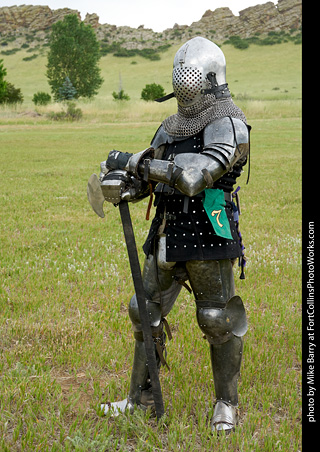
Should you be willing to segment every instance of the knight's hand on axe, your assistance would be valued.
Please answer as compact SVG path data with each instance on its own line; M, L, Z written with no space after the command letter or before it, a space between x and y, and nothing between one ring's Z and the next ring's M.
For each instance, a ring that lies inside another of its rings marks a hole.
M116 206L122 201L137 201L149 195L149 187L147 183L140 178L135 177L123 168L129 159L134 154L122 153L115 151L111 151L107 161L103 161L100 165L100 173L99 177L93 173L88 182L87 193L89 202L96 214L103 218L104 217L103 206L104 201L110 202ZM118 155L121 158L117 159Z

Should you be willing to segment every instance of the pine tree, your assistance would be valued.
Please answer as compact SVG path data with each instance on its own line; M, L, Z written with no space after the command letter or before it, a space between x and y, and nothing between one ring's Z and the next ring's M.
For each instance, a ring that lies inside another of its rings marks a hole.
M62 101L67 100L71 100L75 99L77 94L77 90L75 89L68 76L67 76L62 86L62 87L59 88L59 100Z

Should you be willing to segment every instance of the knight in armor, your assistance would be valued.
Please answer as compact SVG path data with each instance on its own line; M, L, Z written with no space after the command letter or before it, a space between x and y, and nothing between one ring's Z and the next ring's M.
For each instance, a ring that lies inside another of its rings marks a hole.
M249 158L249 139L250 127L243 112L233 102L226 81L226 64L224 55L220 48L212 42L202 37L196 37L186 42L176 53L173 65L173 92L165 98L175 97L178 105L177 113L165 119L157 130L149 148L135 154L116 151L111 151L106 162L101 163L100 183L104 198L115 205L122 200L136 202L154 192L156 211L144 246L145 260L142 274L159 370L162 364L166 364L165 341L170 331L166 320L183 286L191 287L195 299L197 322L209 344L216 402L210 430L218 433L223 430L227 433L234 429L237 424L238 393L237 388L243 352L243 337L247 330L246 314L241 298L235 294L233 267L236 260L242 268L245 262L238 220L239 211L234 186ZM115 415L126 410L133 411L136 406L145 409L154 405L136 296L134 294L129 304L129 315L132 322L135 341L133 365L129 392L126 400L100 405L105 414L111 409Z

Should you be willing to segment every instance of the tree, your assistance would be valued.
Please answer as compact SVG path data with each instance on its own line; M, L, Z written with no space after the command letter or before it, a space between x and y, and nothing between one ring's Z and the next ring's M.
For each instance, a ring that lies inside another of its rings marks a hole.
M22 104L24 99L24 97L22 93L20 88L16 88L12 83L8 82L6 82L6 90L4 94L0 99L0 103L9 104L18 104L18 103Z
M7 72L3 65L3 61L1 58L0 63L0 103L5 96L7 89L7 83L4 79L5 75L6 77Z
M154 83L150 84L147 84L141 93L141 99L142 99L146 101L152 101L165 95L164 89L161 85Z
M15 88L15 87L12 83L8 82L4 79L7 73L6 69L3 65L3 60L0 60L0 104L13 104L22 103L24 99L23 95L20 88Z
M48 57L47 72L48 81L55 100L59 100L60 94L58 90L62 88L67 76L76 91L75 98L84 97L90 98L97 94L98 90L103 82L98 65L101 56L98 42L93 29L90 25L86 25L78 19L77 15L73 14L64 17L63 21L56 22L52 27L52 32L50 38Z
M59 100L62 101L68 100L72 100L76 98L77 91L72 84L69 78L70 77L66 77L62 87L59 88Z

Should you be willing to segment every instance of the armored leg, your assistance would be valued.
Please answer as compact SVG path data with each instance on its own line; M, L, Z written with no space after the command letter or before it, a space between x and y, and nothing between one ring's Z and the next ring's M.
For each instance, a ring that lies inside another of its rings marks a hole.
M236 409L238 402L237 384L240 373L243 345L243 336L247 329L246 315L241 298L234 295L234 283L232 265L231 260L220 260L222 261L187 262L187 268L191 284L196 297L197 317L198 323L210 345L210 351L215 390L217 402L211 424L212 431L231 431L237 423L237 416Z
M165 349L166 335L164 331L165 318L173 307L175 301L178 296L181 289L181 285L177 283L175 277L178 270L173 268L164 270L157 267L156 261L151 255L145 262L143 273L144 284L147 300L147 310L149 314L152 333L154 338L156 355L159 371L162 364L165 364ZM130 400L135 404L139 405L150 404L152 391L149 376L147 369L147 363L137 301L135 295L131 299L129 306L129 313L133 328L136 341L134 361L132 372L129 396Z
M240 375L240 370L242 358L243 346L243 338L241 337L233 336L231 339L224 343L219 345L210 344L210 353L215 387L216 399L237 407L238 403L237 383Z
M161 364L165 364L165 349L166 335L164 331L164 326L166 322L165 318L169 313L173 306L175 301L179 294L182 286L176 280L185 275L182 269L172 268L165 270L158 268L156 261L151 255L145 262L142 274L146 296L146 305L150 320L151 327L155 345L156 356L159 370L160 370ZM144 343L137 300L134 294L129 303L129 314L133 327L135 342L134 357L128 398L123 401L100 406L106 414L111 408L117 414L128 409L132 412L135 405L145 409L154 405L153 401L151 384L147 364L147 360Z
M147 356L146 358L145 345L142 337L139 333L135 333L136 340L135 341L134 357L132 371L129 393L128 398L130 402L133 406L135 405L140 406L145 409L149 407L154 408L154 403L152 395L152 391L148 369ZM160 360L156 350L158 369L160 369Z

